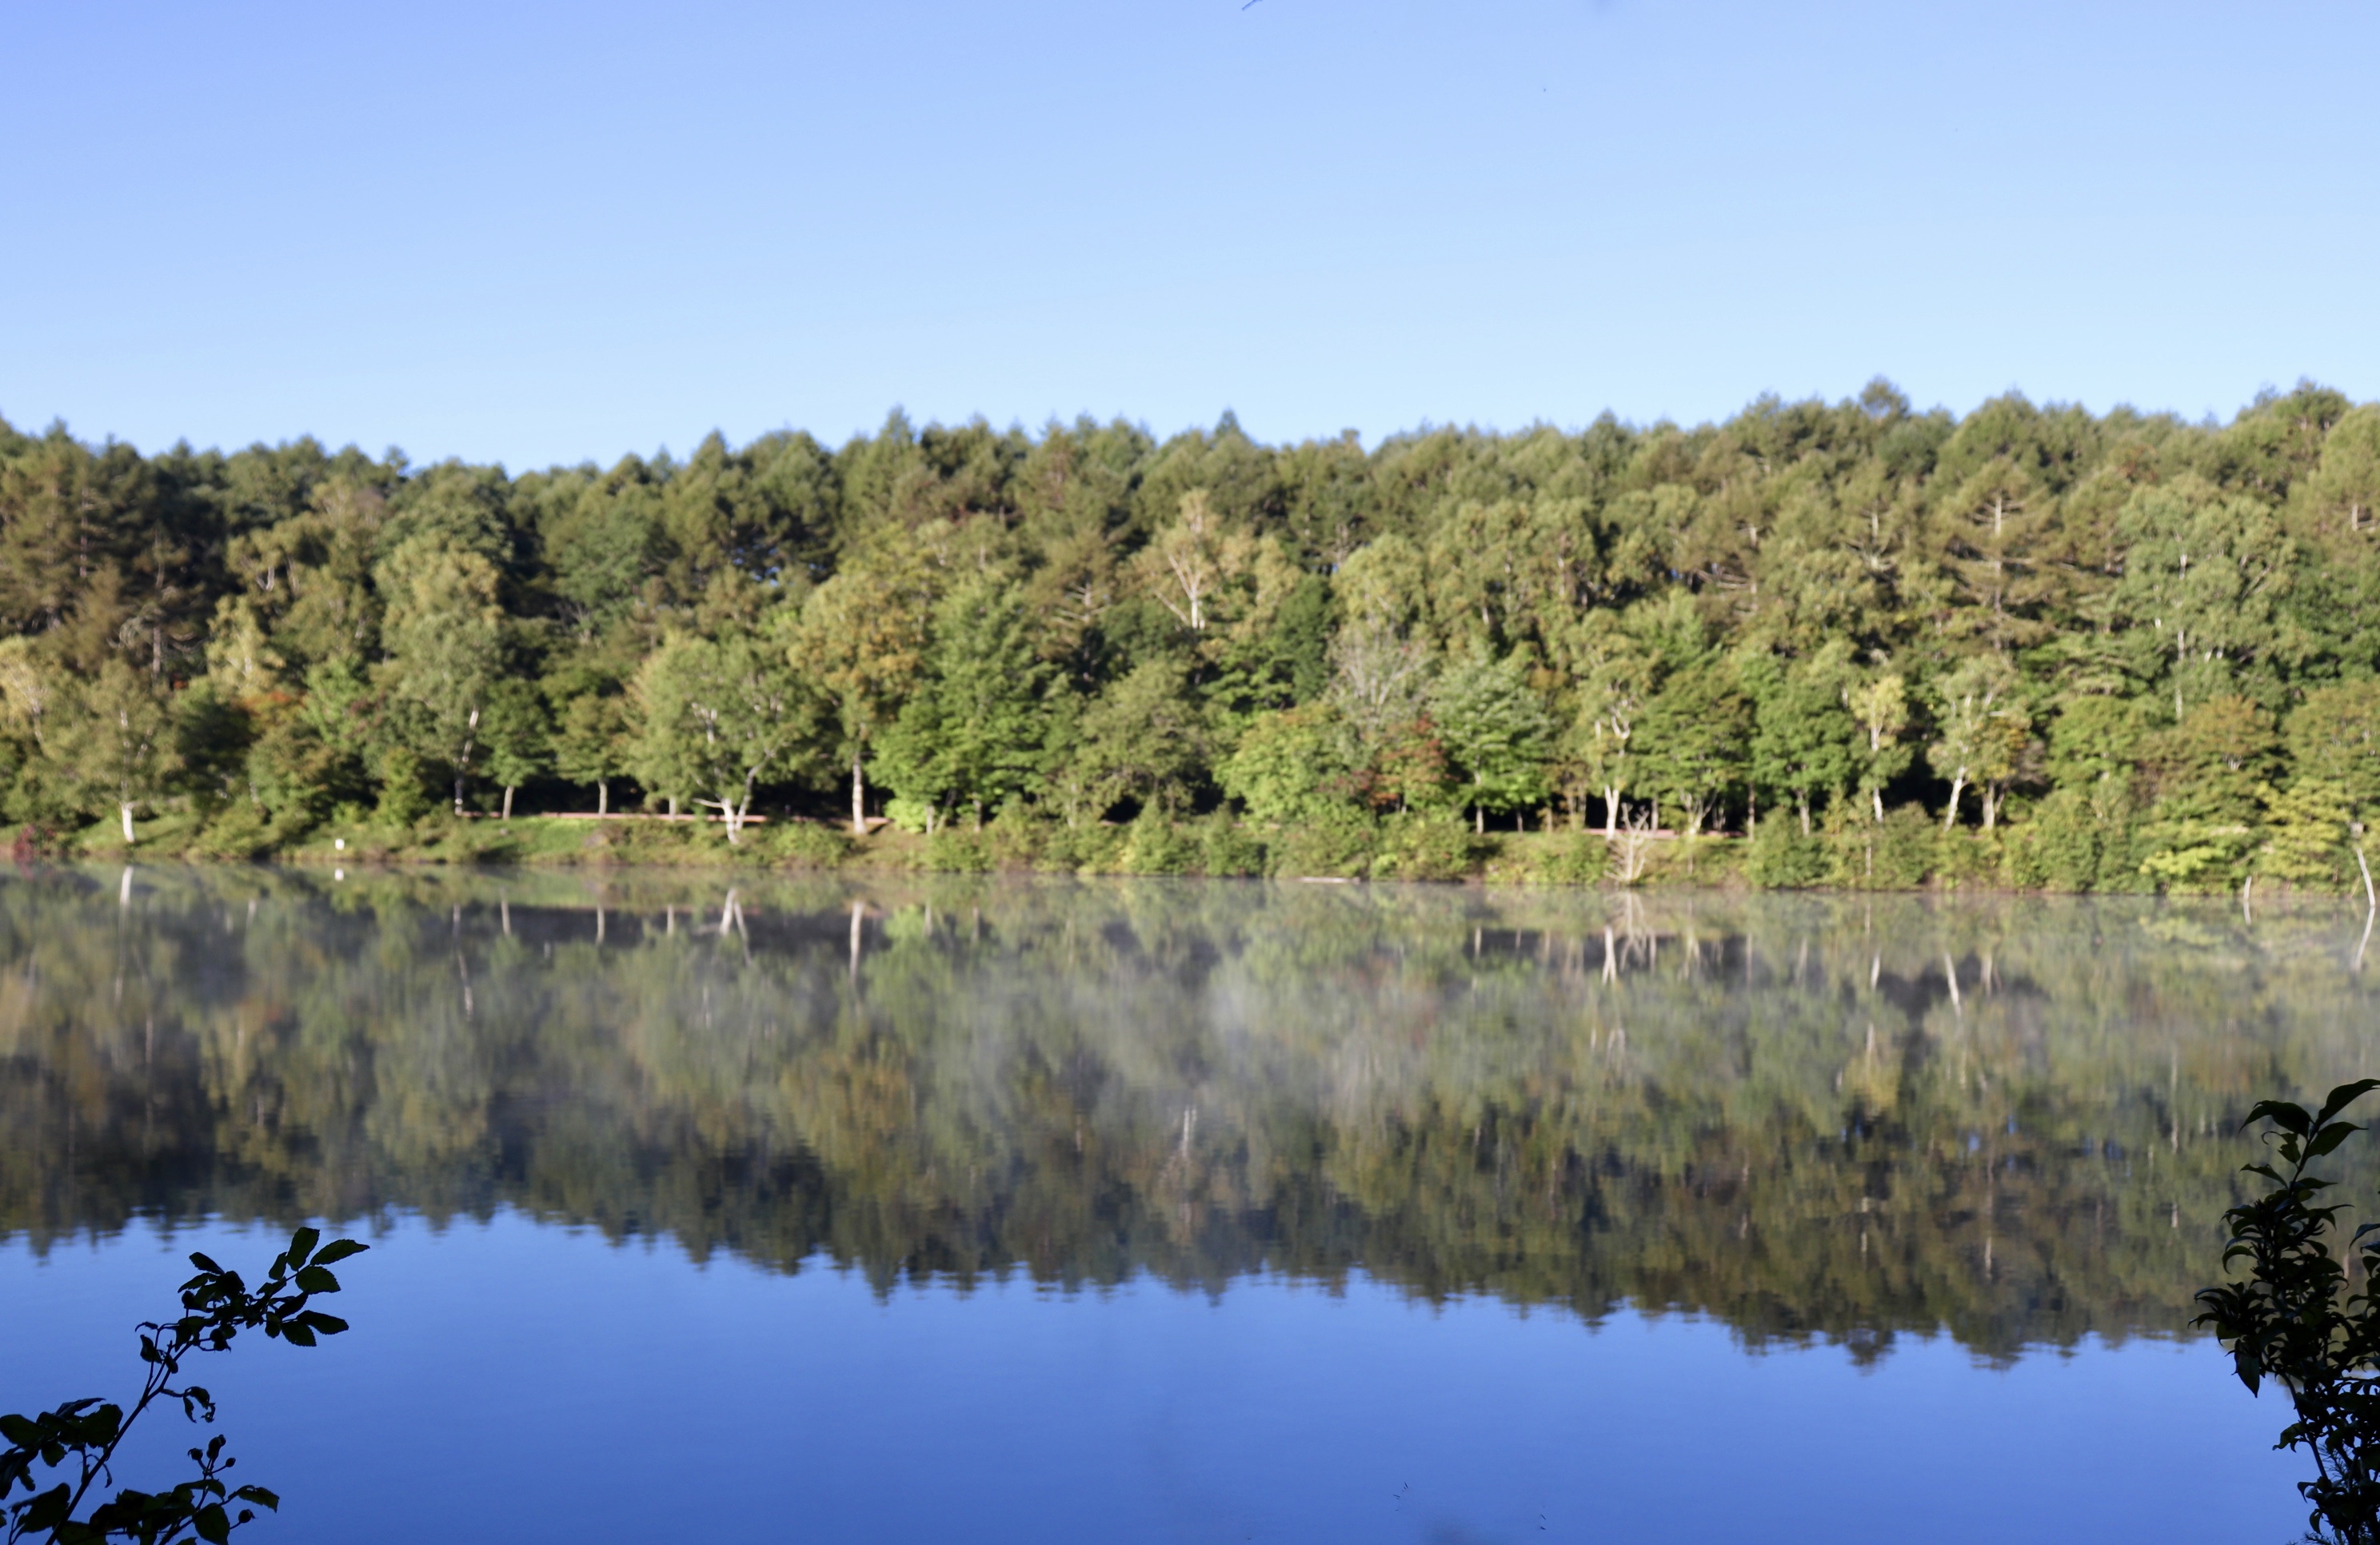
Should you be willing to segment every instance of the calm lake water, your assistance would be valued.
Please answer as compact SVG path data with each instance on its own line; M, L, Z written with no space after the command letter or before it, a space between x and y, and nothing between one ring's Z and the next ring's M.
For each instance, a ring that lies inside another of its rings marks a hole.
M329 1218L375 1247L342 1271L352 1332L310 1353L259 1342L205 1364L245 1478L283 1490L285 1511L246 1539L997 1541L2285 1540L2301 1519L2276 1402L2252 1400L2186 1323L2249 1147L2231 1131L2252 1101L2370 1073L2380 960L2360 970L2358 912L2121 902L1679 896L1219 882L840 882L140 868L0 878L0 1408L21 1410L131 1384L131 1322L168 1309L189 1248L259 1267L297 1221ZM167 1415L152 1448L189 1441Z

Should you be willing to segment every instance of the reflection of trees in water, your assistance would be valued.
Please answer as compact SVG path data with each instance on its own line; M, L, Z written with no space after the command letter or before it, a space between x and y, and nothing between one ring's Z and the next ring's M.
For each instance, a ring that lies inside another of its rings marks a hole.
M1427 1296L1481 1291L1597 1317L1623 1301L1717 1314L1754 1341L1825 1333L1872 1356L1897 1332L1943 1327L1982 1352L2182 1324L2244 1153L2229 1128L2252 1099L2360 1074L2369 991L2350 965L2357 926L2341 912L2187 910L2147 903L1673 897L1220 883L1075 884L942 881L874 890L738 879L735 893L648 873L607 881L419 874L346 881L224 870L144 873L125 904L115 876L38 875L0 882L0 1202L6 1227L43 1240L137 1216L479 1213L499 1205L791 1266L820 1252L869 1272L1108 1283L1137 1271L1213 1289L1259 1269L1333 1280L1358 1267Z

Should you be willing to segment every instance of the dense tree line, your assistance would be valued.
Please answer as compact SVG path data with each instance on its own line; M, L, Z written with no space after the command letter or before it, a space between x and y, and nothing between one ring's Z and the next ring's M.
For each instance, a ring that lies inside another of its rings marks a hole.
M1232 420L1161 442L1128 423L917 428L902 416L835 450L802 433L529 474L294 444L224 455L0 432L0 816L61 832L102 821L127 844L153 813L171 813L220 851L273 852L334 822L390 825L515 806L710 810L735 842L756 808L969 832L996 820L1065 830L1225 809L1256 830L1365 830L1393 821L1767 833L1761 876L1787 883L1839 876L1840 853L1892 824L1984 833L2020 882L2071 889L2234 886L2252 873L2330 888L2352 882L2362 827L2380 800L2380 633L2362 622L2380 591L2380 409L2310 385L2259 400L2227 425L1994 399L1965 417L1919 412L1881 382L1852 402L1759 402L1721 425L1456 431L1260 446Z
M150 1219L481 1214L499 1207L791 1268L820 1255L872 1275L1112 1283L1140 1273L1209 1289L1268 1270L1330 1281L1359 1269L1420 1295L1485 1292L1599 1317L1624 1304L1718 1314L1751 1338L1951 1331L1979 1350L2185 1327L2249 1156L2237 1120L2269 1091L2319 1089L2362 1067L2374 991L2337 908L2241 921L2237 907L2094 902L1743 901L1523 893L1490 906L1461 889L1019 884L965 879L856 896L834 882L625 882L597 906L568 882L404 876L365 882L224 869L0 883L0 1231L46 1241ZM2368 1196L2370 1156L2356 1149L2341 1196Z

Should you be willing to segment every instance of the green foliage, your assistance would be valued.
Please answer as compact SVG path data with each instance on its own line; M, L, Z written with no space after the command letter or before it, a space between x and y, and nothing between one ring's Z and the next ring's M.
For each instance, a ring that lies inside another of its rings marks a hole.
M1222 811L1215 811L1198 821L1192 832L1197 847L1196 869L1200 874L1211 877L1257 876L1266 872L1265 845L1249 829Z
M1816 835L1804 835L1795 823L1781 820L1764 821L1748 845L1744 870L1745 878L1754 886L1768 889L1807 888L1826 882L1832 867L1828 845Z
M2333 779L2302 775L2284 792L2265 785L2258 792L2266 808L2265 825L2271 834L2258 858L2258 871L2301 885L2330 890L2343 889L2352 870L2349 795L2345 785Z
M1190 872L1198 865L1199 846L1193 835L1176 825L1170 817L1153 806L1144 809L1131 825L1119 867L1123 873L1136 875L1179 875Z
M1274 875L1287 878L1362 877L1369 873L1377 852L1379 833L1377 821L1364 811L1342 807L1330 809L1308 820L1277 829L1267 845Z
M2380 1537L2380 1297L2367 1286L2380 1271L2380 1225L2365 1224L2340 1244L2357 1258L2365 1289L2351 1292L2347 1267L2331 1244L2347 1206L2320 1199L2332 1184L2309 1171L2362 1127L2338 1118L2348 1106L2380 1085L2380 1079L2364 1079L2334 1088L2317 1111L2273 1099L2253 1105L2241 1127L2270 1120L2273 1128L2264 1135L2277 1160L2242 1167L2266 1184L2265 1193L2228 1210L2224 1268L2246 1267L2246 1278L2206 1289L2196 1296L2204 1309L2192 1323L2209 1328L2232 1356L2235 1371L2252 1395L2270 1378L2289 1398L2296 1418L2282 1430L2277 1447L2306 1450L2316 1465L2316 1478L2300 1483L2315 1539L2364 1542Z
M1473 873L1477 862L1476 839L1460 821L1442 812L1414 811L1390 815L1380 824L1378 852L1372 862L1372 872L1378 878L1411 881L1455 881Z
M1242 731L1236 748L1218 768L1218 780L1225 795L1238 801L1251 818L1262 821L1290 821L1310 817L1337 801L1346 775L1336 754L1341 736L1326 706L1310 704L1288 710L1258 713Z
M216 1404L206 1388L180 1381L183 1364L195 1354L226 1351L242 1331L261 1330L266 1337L304 1348L349 1328L346 1321L310 1306L314 1299L342 1291L331 1266L370 1248L347 1238L319 1246L319 1231L300 1226L254 1289L203 1254L189 1256L198 1271L180 1287L182 1315L169 1321L143 1322L136 1330L143 1369L142 1385L129 1410L96 1397L73 1400L34 1416L0 1415L0 1506L6 1510L8 1540L47 1540L53 1545L93 1545L113 1539L159 1545L195 1539L217 1545L255 1518L255 1509L278 1510L279 1496L261 1486L232 1484L225 1477L235 1466L220 1433L188 1452L198 1475L159 1493L124 1488L103 1501L94 1498L94 1486L113 1483L112 1465L131 1429L154 1405L177 1405L190 1422L212 1424Z
M1178 818L1221 795L1260 828L1463 809L1478 827L1558 804L1573 827L1618 828L1645 806L1682 833L1761 829L1780 810L1827 850L1822 883L1874 884L1881 833L1856 836L1843 815L1913 802L1995 833L2006 810L2034 808L2009 840L1958 847L1926 872L1982 883L1996 852L2010 883L2193 889L2323 870L2259 790L2338 785L2351 822L2380 821L2380 409L2317 388L2257 401L2228 426L1993 400L1962 418L1920 413L1882 383L1853 402L1760 402L1724 423L1494 434L1455 430L1267 448L1229 424L1158 442L1128 423L1053 425L1038 433L888 421L833 454L798 432L601 468L413 468L303 442L217 456L0 432L0 814L224 854L289 852L346 806L410 824L421 784L459 816L558 776L611 809L693 800L742 816L842 809L863 838L887 783L900 821L979 825L1014 804L1073 833L1152 807ZM739 768L686 706L692 649L770 655L735 672L749 683L781 671L790 738ZM1745 858L1779 883L1813 867L1784 843Z
M1484 822L1486 813L1507 813L1541 803L1548 791L1545 770L1553 727L1549 714L1515 659L1491 657L1484 642L1475 642L1470 651L1448 668L1434 686L1429 696L1430 719L1441 736L1456 774L1467 785L1462 792Z

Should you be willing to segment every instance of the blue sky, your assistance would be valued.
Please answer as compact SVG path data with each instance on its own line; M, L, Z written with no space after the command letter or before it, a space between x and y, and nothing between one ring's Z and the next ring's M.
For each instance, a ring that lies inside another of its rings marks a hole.
M835 443L902 403L917 419L1126 416L1166 433L1232 409L1268 441L1460 421L1488 426L1723 417L1762 392L1839 397L1886 373L1920 402L1963 409L1996 393L2228 416L2261 388L2307 377L2380 397L2380 117L2372 96L2380 9L2365 5L1755 5L1304 0L629 6L429 2L401 6L11 6L0 127L11 152L0 252L0 416L154 448L296 437L535 466L803 426Z

